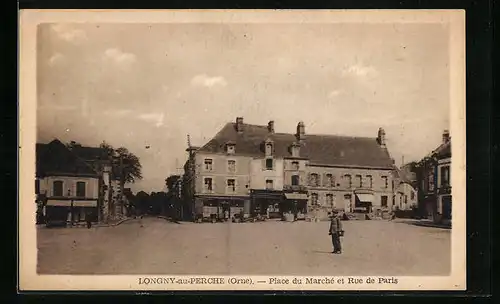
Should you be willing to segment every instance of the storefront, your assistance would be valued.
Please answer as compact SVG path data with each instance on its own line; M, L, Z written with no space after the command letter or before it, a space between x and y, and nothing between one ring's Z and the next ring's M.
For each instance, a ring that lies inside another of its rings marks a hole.
M45 208L44 214L47 224L61 222L73 223L84 222L89 219L93 222L97 222L97 200L86 200L56 199L48 199Z
M234 215L243 213L246 216L248 216L250 211L250 199L247 197L236 197L226 196L208 197L197 197L195 201L195 219L201 217L206 217L215 216L220 219L224 218L231 219Z
M283 200L283 192L275 190L251 190L251 215L265 215L270 218L281 218L281 207Z
M287 193L284 193L285 199L282 204L280 210L283 214L284 213L290 212L294 214L307 214L307 207L308 197L307 192L291 192Z
M365 192L358 192L360 193L355 193L355 210L358 210L363 212L370 213L373 211L374 196L373 193Z

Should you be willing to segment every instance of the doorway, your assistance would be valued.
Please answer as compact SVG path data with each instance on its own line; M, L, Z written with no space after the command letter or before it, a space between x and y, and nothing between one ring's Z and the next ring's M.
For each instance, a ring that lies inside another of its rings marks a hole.
M451 197L450 195L446 196L443 196L442 199L442 213L443 219L450 220L452 216Z
M347 212L352 212L352 202L351 204L352 196L349 194L345 195L344 196L344 211Z

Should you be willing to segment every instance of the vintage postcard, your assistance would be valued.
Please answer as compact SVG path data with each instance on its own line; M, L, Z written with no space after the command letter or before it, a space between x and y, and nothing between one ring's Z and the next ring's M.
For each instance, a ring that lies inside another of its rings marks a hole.
M460 10L271 11L262 10L80 11L25 10L20 12L20 109L19 290L326 290L462 290L466 289L465 112L465 12Z

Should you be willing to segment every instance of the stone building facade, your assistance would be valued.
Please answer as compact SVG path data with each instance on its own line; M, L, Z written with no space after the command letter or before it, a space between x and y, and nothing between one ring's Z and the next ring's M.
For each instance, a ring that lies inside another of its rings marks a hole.
M390 156L385 143L385 131L381 128L373 138L326 135L306 134L304 122L299 122L295 133L276 133L273 120L266 125L245 124L240 116L234 123L227 123L210 141L200 148L189 148L189 158L185 166L187 188L193 191L186 197L186 205L226 204L238 211L242 207L245 214L262 213L277 202L281 213L288 212L321 218L326 218L328 212L335 208L350 212L362 209L369 212L391 208L392 202L392 172L394 163Z
M448 130L444 130L442 137L442 143L428 155L418 162L415 171L417 177L418 193L418 207L423 217L431 219L435 222L451 223L452 210L451 179L451 138Z

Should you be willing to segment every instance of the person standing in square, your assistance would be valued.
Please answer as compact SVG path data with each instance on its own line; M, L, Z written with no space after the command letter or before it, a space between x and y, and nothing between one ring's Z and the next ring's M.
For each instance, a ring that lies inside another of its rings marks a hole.
M333 248L333 252L331 253L337 254L341 254L341 249L342 251L340 238L343 233L343 230L341 221L339 216L338 215L338 211L334 210L329 214L330 216L330 222L329 235L331 235Z

